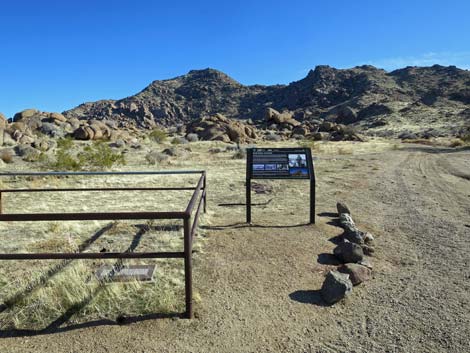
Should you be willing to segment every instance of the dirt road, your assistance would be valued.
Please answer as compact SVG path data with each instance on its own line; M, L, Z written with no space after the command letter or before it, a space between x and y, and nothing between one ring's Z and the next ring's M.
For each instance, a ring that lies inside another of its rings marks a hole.
M194 284L201 298L196 304L196 320L170 318L142 321L126 325L103 325L76 327L48 334L24 336L2 331L0 341L0 352L432 352L468 352L470 348L470 151L411 146L398 150L356 155L326 156L317 161L318 185L317 224L313 226L295 225L307 217L301 201L304 193L291 184L284 189L278 185L274 190L274 210L267 206L254 211L255 227L243 226L244 209L216 206L229 198L233 201L243 201L243 180L233 180L230 169L226 171L226 177L209 180L209 186L218 183L232 195L209 193L210 223L203 230L207 237L204 252L196 255ZM353 210L353 216L360 228L370 231L376 236L376 255L370 260L374 266L374 279L355 288L350 298L331 307L325 306L319 294L323 276L334 265L329 256L335 245L329 240L342 232L333 224L336 200L345 200ZM287 192L297 195L287 205L282 205L282 196Z

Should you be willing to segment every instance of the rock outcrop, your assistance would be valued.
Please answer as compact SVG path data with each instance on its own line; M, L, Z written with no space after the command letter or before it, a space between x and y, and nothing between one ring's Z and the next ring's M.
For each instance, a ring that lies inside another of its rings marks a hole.
M197 120L187 126L186 130L188 134L196 134L199 140L244 143L252 142L259 137L257 135L256 128L243 122L228 118L221 114L217 113L217 114Z
M166 126L191 122L205 116L212 116L218 113L232 119L253 119L256 123L264 120L267 107L277 112L269 113L275 124L281 125L289 121L291 126L319 120L331 121L339 125L353 124L364 128L375 129L386 133L387 129L399 129L402 124L396 124L406 121L408 126L413 126L418 130L429 127L430 123L443 119L451 123L440 128L452 134L465 124L461 112L470 108L469 90L470 71L436 65L429 67L408 67L390 72L365 65L348 69L337 69L327 66L318 66L304 78L286 85L263 86L259 85L245 86L219 71L212 69L194 70L184 75L167 80L155 81L135 95L119 100L105 100L84 104L63 113L66 118L74 117L81 120L102 119L115 120L121 127L134 126L152 129L155 125ZM303 135L304 129L298 129L295 134ZM34 114L26 111L23 115Z

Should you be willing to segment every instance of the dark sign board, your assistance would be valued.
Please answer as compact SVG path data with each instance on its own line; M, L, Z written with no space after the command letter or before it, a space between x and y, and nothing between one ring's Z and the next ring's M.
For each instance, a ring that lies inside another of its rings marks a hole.
M251 223L251 179L306 179L310 180L310 223L315 223L315 177L314 170L310 148L252 148L247 150L246 194L247 202L247 223Z
M313 167L310 149L306 148L254 148L248 150L247 163L248 168L247 173L250 179L309 179L313 173Z

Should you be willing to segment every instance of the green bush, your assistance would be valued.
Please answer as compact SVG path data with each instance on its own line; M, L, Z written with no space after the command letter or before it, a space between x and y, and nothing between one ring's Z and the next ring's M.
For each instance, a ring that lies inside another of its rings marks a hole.
M155 129L149 134L149 138L154 141L158 143L163 143L167 138L167 133L164 131L159 129Z
M109 145L101 141L94 142L93 144L85 147L82 152L73 155L72 151L74 146L72 139L62 139L58 141L58 147L55 156L55 161L49 166L56 170L70 170L74 171L86 169L89 170L97 170L109 168L116 164L117 165L125 164L124 154L118 153L114 153Z
M101 141L95 142L91 145L85 147L82 153L78 153L78 158L82 164L90 169L100 169L109 168L116 164L119 165L124 165L125 163L124 155L121 153L114 153L109 145Z

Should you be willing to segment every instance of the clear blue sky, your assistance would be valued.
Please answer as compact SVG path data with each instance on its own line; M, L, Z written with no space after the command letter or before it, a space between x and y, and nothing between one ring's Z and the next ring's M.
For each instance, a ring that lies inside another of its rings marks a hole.
M126 0L100 1L0 0L0 111L9 116L20 110L32 107L47 111L63 111L83 102L109 98L122 98L140 91L153 80L169 78L183 74L190 70L210 67L222 70L243 84L262 84L287 83L303 78L309 69L321 64L345 68L367 63L379 66L389 70L408 65L452 64L470 69L470 0L451 1L413 0L375 1L354 0L332 1L297 0L271 1L152 1Z

